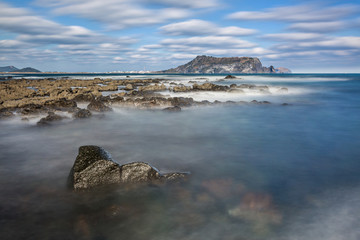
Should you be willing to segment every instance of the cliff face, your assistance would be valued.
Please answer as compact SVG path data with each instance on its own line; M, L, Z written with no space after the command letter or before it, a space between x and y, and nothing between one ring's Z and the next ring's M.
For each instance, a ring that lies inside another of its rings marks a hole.
M168 70L162 71L162 73L203 73L207 74L218 73L275 73L276 70L271 65L269 68L261 66L263 65L258 58L246 57L229 57L219 58L207 56L198 56L188 63Z

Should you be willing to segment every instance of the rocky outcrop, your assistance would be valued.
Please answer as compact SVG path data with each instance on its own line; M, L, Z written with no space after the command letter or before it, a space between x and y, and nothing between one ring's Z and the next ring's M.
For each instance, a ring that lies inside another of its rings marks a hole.
M203 74L226 73L276 73L276 69L272 66L268 67L263 67L262 64L258 58L248 57L229 57L219 58L208 56L198 56L188 63L165 71L161 71L161 73L199 73Z
M92 115L90 111L86 109L81 109L77 110L77 111L73 113L73 117L77 119L82 118L88 118L92 116L90 115Z
M163 109L163 111L170 112L180 112L181 110L182 109L178 106L173 106L175 107L170 107Z
M98 112L102 112L111 111L112 109L104 104L102 101L98 100L95 100L91 101L89 105L87 107L88 110Z
M189 175L186 173L175 173L161 174L157 169L146 163L142 162L136 162L120 165L112 159L111 155L101 147L95 146L81 146L79 149L79 153L70 172L67 183L69 188L76 190L84 190L102 186L114 184L139 183L166 182L183 180Z
M37 123L38 126L45 126L55 122L61 121L62 120L66 118L64 117L59 115L54 113L55 112L49 112L47 116L43 118L40 119Z

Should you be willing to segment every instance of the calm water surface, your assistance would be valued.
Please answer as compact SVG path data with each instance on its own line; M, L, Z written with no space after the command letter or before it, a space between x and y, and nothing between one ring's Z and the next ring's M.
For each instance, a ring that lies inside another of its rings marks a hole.
M360 92L360 75L295 75L273 76L246 75L240 80L232 80L218 84L247 83L289 88L288 94L229 96L209 94L207 98L231 100L251 99L272 101L270 105L219 106L184 109L181 113L170 114L165 112L116 109L104 117L96 116L88 120L67 122L47 128L38 128L31 123L24 123L16 120L0 122L0 227L1 239L215 239L313 239L360 240ZM150 186L106 188L92 192L74 193L66 189L66 180L80 146L89 144L105 147L120 164L136 161L146 161L163 171L190 171L193 175L187 183L162 186ZM197 77L183 76L169 76L175 81L186 81ZM292 105L282 106L283 101ZM213 76L210 80L216 81L217 76Z

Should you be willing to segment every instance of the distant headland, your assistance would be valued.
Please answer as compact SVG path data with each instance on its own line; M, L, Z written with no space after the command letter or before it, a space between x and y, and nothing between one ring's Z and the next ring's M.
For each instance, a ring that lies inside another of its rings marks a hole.
M224 57L220 58L209 56L202 55L204 56L198 56L191 61L183 65L173 68L166 70L158 72L161 73L180 73L184 74L189 73L212 74L219 74L226 73L224 74L245 73L291 73L291 70L283 67L275 68L272 66L268 67L264 67L259 59L255 57Z

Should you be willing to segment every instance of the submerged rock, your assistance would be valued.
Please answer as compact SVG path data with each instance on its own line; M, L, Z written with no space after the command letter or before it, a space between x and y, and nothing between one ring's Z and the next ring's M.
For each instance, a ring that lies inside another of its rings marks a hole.
M15 115L13 112L7 109L4 109L0 110L0 119L6 119L14 117Z
M180 112L181 111L181 107L177 106L173 106L175 107L168 107L164 109L163 110L163 111L172 112Z
M79 149L79 153L70 172L68 179L68 187L75 190L83 190L106 185L125 183L140 183L163 182L170 182L184 180L188 175L188 173L175 173L161 174L157 169L146 163L142 162L136 162L120 165L112 159L110 154L102 148L97 146L81 146Z

